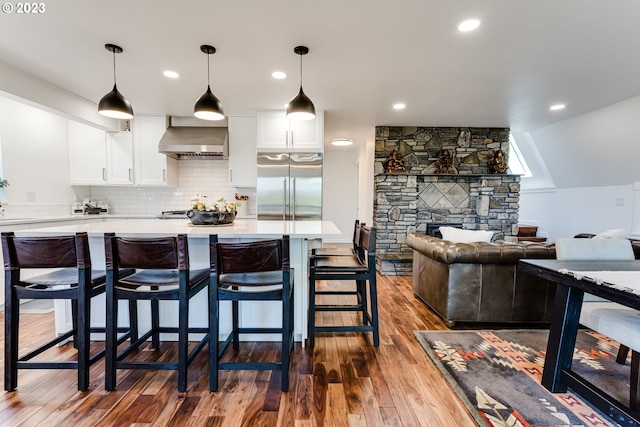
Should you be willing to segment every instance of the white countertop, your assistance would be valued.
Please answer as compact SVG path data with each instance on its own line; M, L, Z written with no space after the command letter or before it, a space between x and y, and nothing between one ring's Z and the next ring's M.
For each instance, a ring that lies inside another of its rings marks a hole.
M193 226L188 219L171 219L167 220L155 219L127 219L125 220L113 220L105 222L96 222L44 228L33 228L16 231L16 234L31 235L51 235L70 234L78 232L86 232L90 235L102 235L107 232L111 232L121 235L165 235L186 234L191 237L203 238L215 233L221 238L236 238L240 237L257 238L276 238L286 234L293 238L339 238L343 235L332 221L262 221L247 219L237 219L232 225L218 226Z
M32 217L20 216L0 216L0 226L5 225L9 225L32 224L50 222L78 221L87 220L92 220L117 219L132 218L141 219L145 218L150 219L156 216L152 214L99 214L91 215L87 214L69 215L56 215Z
M36 224L39 223L92 220L135 219L156 219L158 215L149 213L145 214L108 213L104 213L100 214L82 214L54 215L33 217L17 216L4 216L0 215L0 226L7 225ZM255 219L255 215L238 215L235 219Z

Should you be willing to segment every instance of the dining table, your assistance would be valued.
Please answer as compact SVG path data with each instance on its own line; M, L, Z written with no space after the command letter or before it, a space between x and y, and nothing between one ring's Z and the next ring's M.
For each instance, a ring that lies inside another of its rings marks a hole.
M619 401L572 370L572 362L584 293L588 293L635 309L640 310L640 261L582 260L524 259L519 261L518 274L530 274L557 284L541 383L546 389L554 393L566 392L569 388L598 409L622 426L640 426L640 415L630 409L628 405Z

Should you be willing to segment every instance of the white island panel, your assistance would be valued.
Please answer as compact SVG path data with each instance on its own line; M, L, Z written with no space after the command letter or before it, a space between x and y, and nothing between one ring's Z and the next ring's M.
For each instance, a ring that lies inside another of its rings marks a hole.
M262 221L237 219L232 226L194 226L186 219L161 220L157 219L133 219L125 220L29 229L16 231L16 235L44 236L72 234L78 232L88 232L93 269L104 269L104 233L115 233L120 236L137 237L155 237L182 234L188 235L191 268L209 268L209 256L208 239L210 234L217 234L220 241L247 241L276 238L286 235L290 235L290 262L294 270L295 328L295 339L303 342L307 335L308 283L308 252L313 239L340 238L342 234L332 221ZM277 327L280 323L281 304L270 302L241 302L241 326L256 326ZM202 292L193 298L190 310L190 325L203 327L207 325L208 309L206 293ZM60 300L56 305L56 332L61 333L71 328L70 304ZM105 301L103 295L92 299L92 326L105 326ZM177 302L161 302L161 324L177 324ZM221 306L220 321L220 339L224 339L231 329L230 302ZM139 309L141 330L150 327L148 304L141 303ZM119 311L121 324L127 324L127 309L124 303ZM242 337L246 340L266 340L263 335L250 335ZM273 336L269 339L280 340L279 336Z

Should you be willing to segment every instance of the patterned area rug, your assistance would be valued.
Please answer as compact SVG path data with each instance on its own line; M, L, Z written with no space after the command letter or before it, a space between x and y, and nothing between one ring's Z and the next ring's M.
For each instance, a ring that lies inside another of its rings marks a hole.
M588 426L617 426L612 420L587 404L577 395L571 392L555 394L549 392L540 385L548 334L548 330L494 330L490 331L414 331L418 340L480 425L508 427L547 426L567 427ZM579 330L572 366L574 370L627 406L629 399L629 360L625 366L615 362L618 346L616 342L589 330Z

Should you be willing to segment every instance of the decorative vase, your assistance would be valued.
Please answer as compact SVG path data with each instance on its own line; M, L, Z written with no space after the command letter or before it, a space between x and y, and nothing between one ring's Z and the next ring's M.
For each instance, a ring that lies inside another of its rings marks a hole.
M205 211L203 210L188 210L186 213L187 217L189 218L193 225L220 225L231 224L235 221L236 212Z

